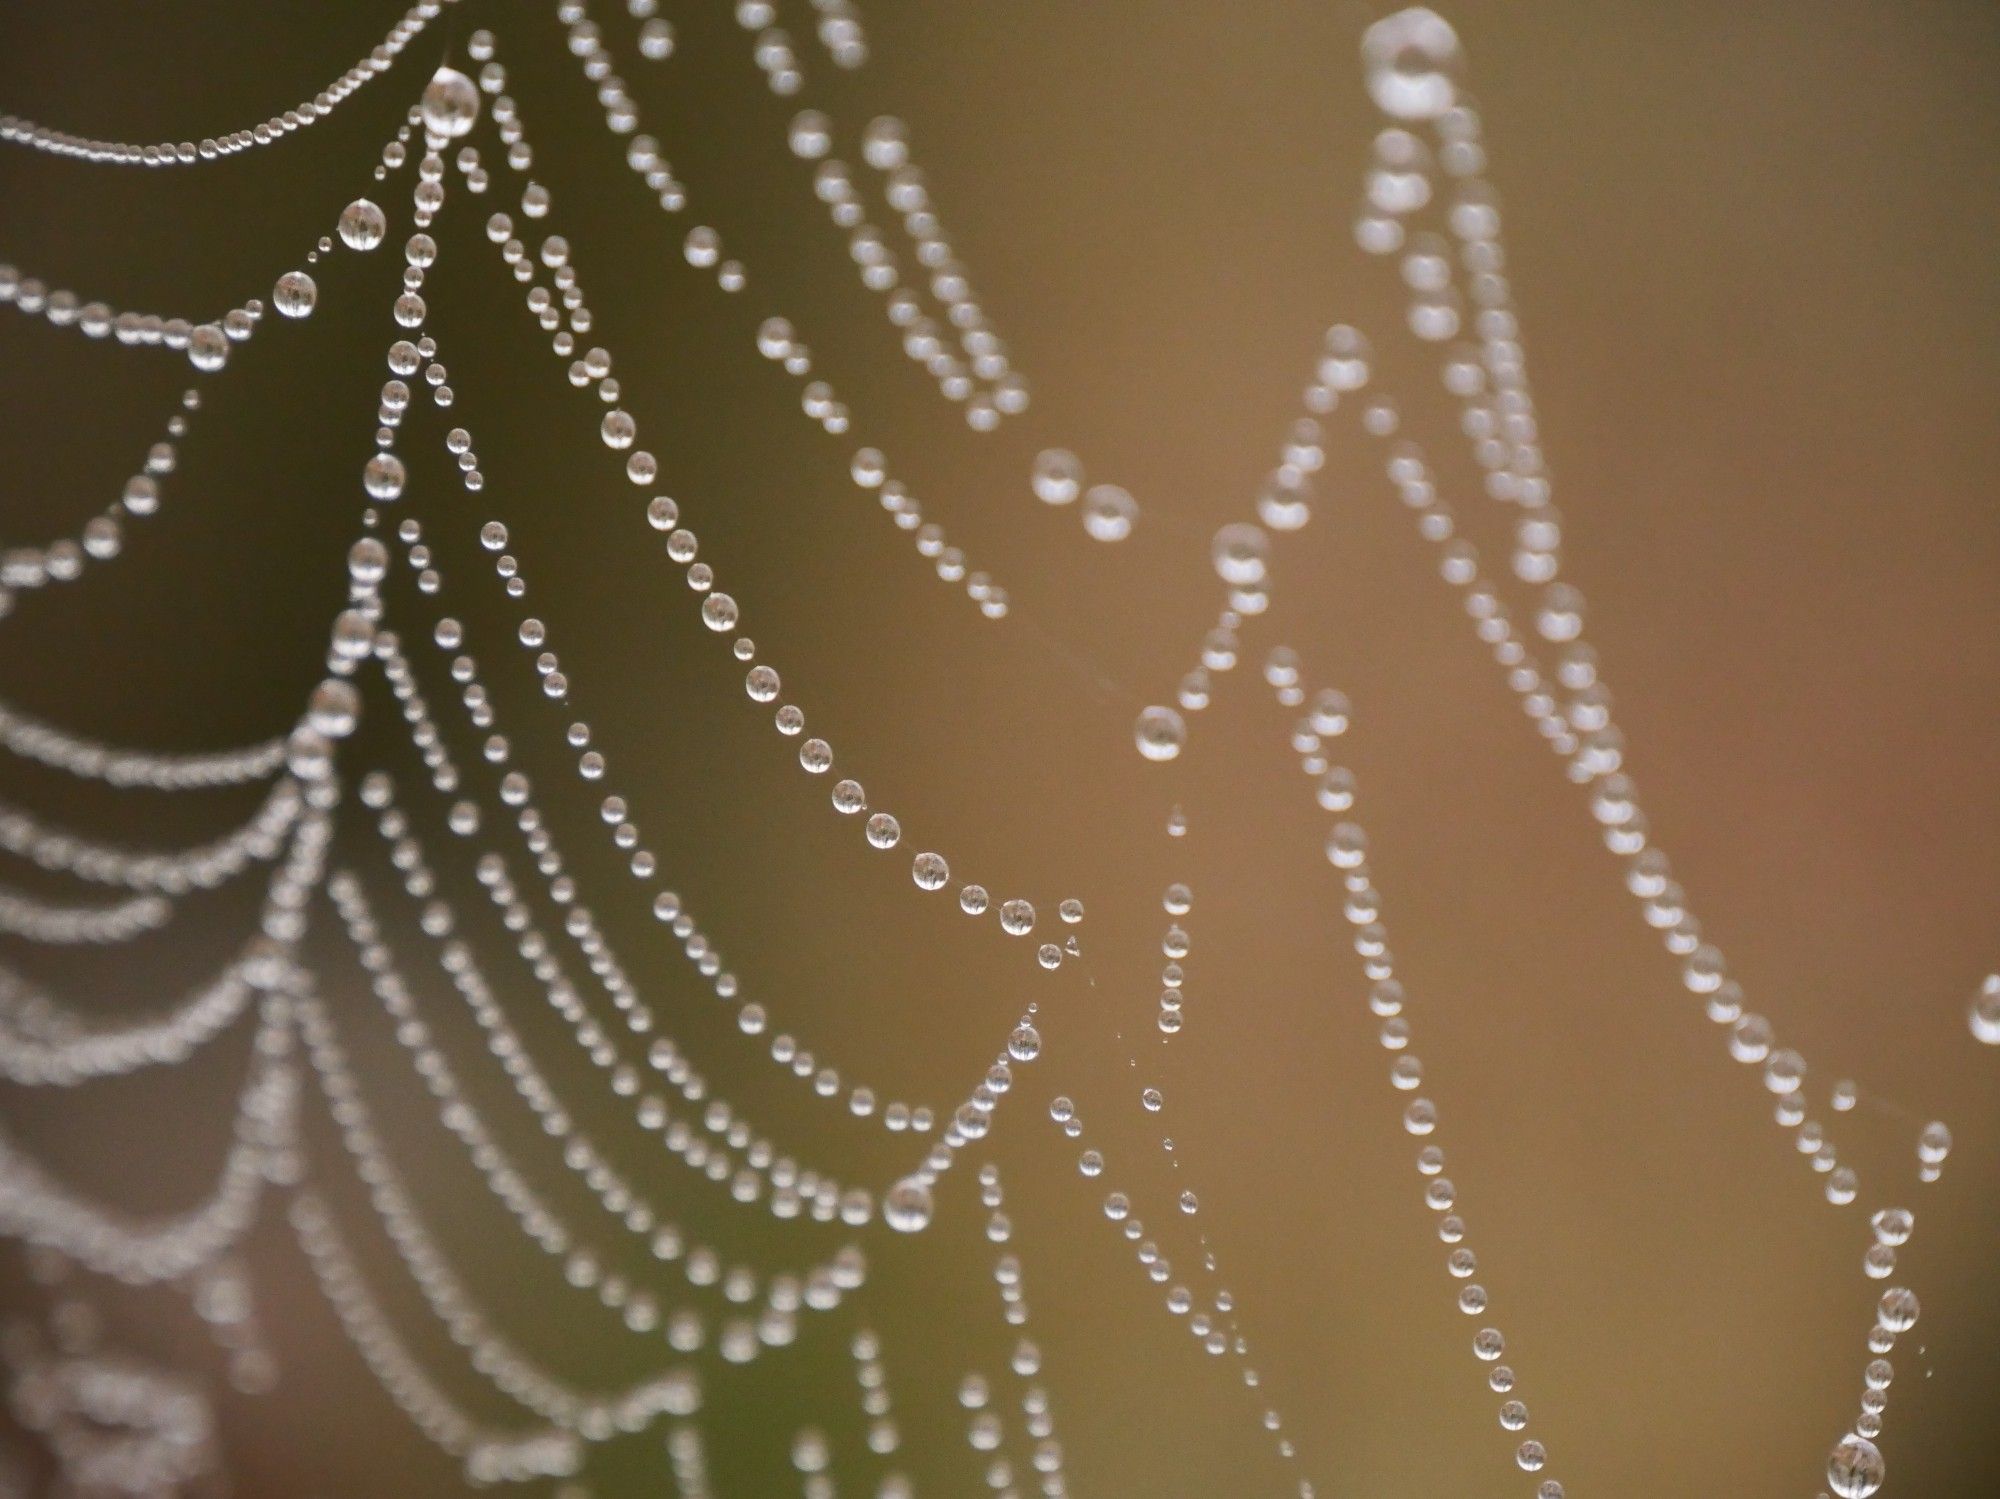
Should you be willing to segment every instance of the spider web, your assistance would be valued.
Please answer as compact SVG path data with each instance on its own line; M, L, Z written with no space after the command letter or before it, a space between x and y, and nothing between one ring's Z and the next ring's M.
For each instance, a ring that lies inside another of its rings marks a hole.
M955 1391L964 1491L1072 1492L1044 1363L1062 1358L1060 1329L1037 1327L1031 1287L1061 1263L1018 1245L996 1131L1054 1131L1161 1314L1247 1391L1242 1417L1269 1449L1254 1486L1341 1492L1327 1455L1299 1450L1252 1336L1275 1334L1231 1288L1226 1224L1211 1233L1195 1140L1161 1127L1173 1116L1161 1074L1209 1021L1194 976L1206 894L1184 884L1184 840L1204 812L1163 799L1158 992L1144 1022L1163 1039L1121 1094L1032 1096L1052 1040L1090 1046L1101 970L1091 901L1034 874L1019 890L938 844L899 806L894 766L849 765L810 692L753 638L757 593L772 585L709 561L710 522L730 534L717 502L662 478L664 448L623 377L631 337L592 298L590 246L565 237L564 188L509 89L506 30L473 32L387 144L336 229L264 298L209 318L127 311L0 271L16 311L135 349L183 350L200 377L163 422L163 439L80 533L0 554L0 586L15 596L108 578L188 481L175 450L246 360L243 345L306 359L340 278L329 263L404 261L325 678L310 690L294 727L239 749L185 755L99 743L0 704L0 747L65 777L144 795L262 789L237 827L165 853L0 804L0 851L62 880L0 888L0 933L40 948L117 947L172 926L177 905L252 885L245 936L166 1003L84 1003L0 968L0 1067L10 1085L73 1088L178 1064L249 1031L230 1141L201 1200L152 1218L99 1200L0 1138L0 1222L52 1287L87 1273L141 1285L180 1284L252 1390L272 1377L267 1334L250 1308L244 1241L262 1215L284 1220L360 1361L472 1483L571 1479L601 1447L647 1433L656 1483L708 1494L730 1370L834 1346L812 1364L825 1415L781 1438L801 1493L914 1493L900 1414L907 1351L875 1328L878 1299L904 1295L879 1265L910 1266L905 1248L974 1228L1005 1326L991 1327ZM1268 482L1208 544L1220 590L1212 626L1150 702L1031 619L928 510L837 389L807 340L808 315L776 308L736 316L774 378L902 535L895 565L931 570L939 608L1014 633L1132 713L1137 757L1162 765L1200 752L1236 676L1258 674L1277 703L1264 732L1299 761L1344 926L1388 1057L1389 1107L1417 1149L1418 1193L1446 1250L1450 1299L1508 1434L1511 1474L1538 1499L1561 1499L1508 1358L1443 1143L1463 1129L1416 1051L1415 1015L1426 1013L1396 963L1393 892L1377 888L1365 795L1342 765L1357 709L1277 630L1275 566L1322 504L1329 453L1358 451L1384 476L1533 731L1575 784L1647 928L1659 935L1685 987L1721 1028L1752 1105L1775 1110L1834 1208L1869 1217L1866 1275L1882 1282L1856 1416L1830 1446L1827 1482L1838 1494L1880 1489L1886 1356L1918 1315L1896 1252L1911 1236L1903 1185L1870 1193L1827 1130L1805 1116L1806 1060L1752 1007L1651 836L1555 510L1477 115L1448 22L1415 8L1382 19L1363 42L1364 85L1382 118L1367 161L1356 238L1410 293L1403 329L1330 327L1284 422ZM767 720L818 793L844 859L910 863L901 900L957 909L947 962L1006 964L1020 1011L979 1036L940 1094L910 1096L825 1039L810 996L740 976L686 890L694 836L623 766L644 755L608 681L571 645L560 589L538 584L547 514L484 455L519 445L496 432L477 365L456 369L451 316L434 316L458 276L484 316L513 318L553 356L505 377L542 383L565 430L595 433L593 494L617 501L587 523L619 526L663 576L688 586L669 666L678 712ZM950 240L940 204L898 120L852 130L815 107L786 129L815 200L937 412L984 436L1026 418L1025 382ZM81 1493L196 1489L222 1470L213 1417L182 1374L148 1369L53 1320L22 1328L9 1354L19 1415ZM529 1245L538 1296L630 1342L632 1377L586 1381L507 1331L514 1308L457 1264L441 1227L452 1211L399 1165L399 1133L378 1122L390 1066ZM567 0L563 38L636 182L716 296L752 306L758 280L646 129L651 73L677 63L673 28L644 2L604 17ZM193 167L269 145L324 118L397 61L451 8L421 5L314 101L213 141L132 146L6 118L4 138L79 163ZM739 5L735 17L771 92L801 95L815 67L862 68L861 16L842 0L813 0L822 58L802 56L770 5ZM1405 421L1376 347L1402 340L1435 358L1481 491L1461 496ZM1075 507L1081 544L1116 544L1149 515L1067 446L1038 450L1025 488L1050 507ZM1121 1108L1164 1148L1158 1161L1122 1157L1098 1121ZM1468 540L1463 510L1499 506L1513 536L1499 563ZM673 969L625 940L636 912L665 928ZM378 1007L387 1034L365 1066L349 1032ZM1950 1137L1925 1127L1921 1174L1935 1180ZM690 985L727 1023L681 1012Z

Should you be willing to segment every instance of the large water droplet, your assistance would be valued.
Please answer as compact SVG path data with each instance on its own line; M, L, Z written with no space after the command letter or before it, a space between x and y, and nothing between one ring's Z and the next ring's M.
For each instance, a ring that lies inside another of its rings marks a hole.
M930 1224L933 1211L933 1201L930 1189L923 1181L914 1176L899 1181L889 1189L883 1200L884 1220L891 1228L904 1233L919 1232Z
M1886 1477L1886 1465L1880 1450L1867 1439L1850 1434L1836 1445L1829 1457L1827 1467L1829 1485L1838 1499L1866 1499L1880 1489Z
M342 241L348 248L358 251L371 251L379 246L386 234L386 218L381 208L365 197L353 201L342 210L338 220L338 232Z
M289 318L303 318L311 313L316 303L317 290L314 280L303 271L291 271L280 277L274 289L273 300L279 312Z
M1211 553L1215 569L1224 582L1234 586L1243 586L1262 582L1266 576L1270 540L1263 528L1247 523L1234 523L1221 528L1213 539Z
M1462 60L1455 30L1437 13L1425 7L1411 7L1395 13L1372 25L1363 36L1362 53L1369 92L1379 108L1395 118L1414 120L1435 119L1449 111L1456 99L1456 88L1451 76Z
M1135 740L1142 755L1151 761L1166 761L1176 758L1180 753L1186 740L1186 725L1181 715L1173 709L1161 706L1149 706L1139 715L1135 729Z
M480 101L477 87L467 75L449 67L440 67L424 89L420 103L421 116L428 133L448 139L461 137L471 130L479 115Z

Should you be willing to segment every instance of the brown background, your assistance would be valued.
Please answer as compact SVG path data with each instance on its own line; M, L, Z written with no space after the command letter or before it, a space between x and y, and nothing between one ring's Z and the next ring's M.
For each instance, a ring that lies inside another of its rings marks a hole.
M1168 1091L1167 1119L1272 1391L1325 1495L1526 1493L1467 1347L1320 855L1324 820L1249 669L1224 683L1188 754L1170 768L1139 766L1129 743L1139 706L1166 699L1213 615L1206 542L1238 516L1276 449L1322 329L1391 326L1392 273L1352 251L1349 221L1373 124L1354 45L1373 11L1357 5L868 3L873 61L837 77L810 40L810 12L787 13L814 95L849 130L891 109L906 118L953 241L1035 393L1034 409L993 437L966 434L897 349L786 150L773 100L721 7L678 7L679 55L627 70L691 213L665 221L622 165L562 49L552 6L468 3L460 26L491 25L663 484L840 762L904 819L898 855L872 855L742 700L461 201L439 232L445 254L425 291L491 485L473 504L439 461L434 414L412 423L413 511L632 969L725 1095L779 1140L859 1181L908 1170L911 1152L810 1102L730 1039L720 1008L596 857L472 538L500 516L591 720L677 885L776 1022L885 1088L943 1104L963 1095L1024 1003L1039 1000L1049 1045L1002 1110L996 1145L1077 1495L1276 1494L1282 1481L1240 1387L1159 1310L1098 1208L1102 1188L1125 1185L1170 1218L1138 1087ZM1857 1394L1874 1285L1859 1274L1865 1211L1901 1198L1919 1215L1899 1276L1922 1293L1924 1320L1893 1357L1891 1494L1992 1493L2000 1056L1974 1045L1963 1008L1988 970L2000 906L2000 19L1989 5L1899 3L1455 6L1507 214L1505 235L1560 504L1592 624L1658 835L1753 1002L1813 1063L1808 1097L1863 1176L1862 1200L1835 1212L1636 918L1580 799L1537 745L1437 579L1433 562L1342 428L1324 503L1284 550L1251 660L1280 638L1355 698L1346 748L1373 838L1385 909L1443 1126L1440 1138L1540 1437L1572 1495L1808 1494ZM320 277L321 312L239 352L131 553L0 630L9 699L137 744L222 745L277 730L313 679L356 520L395 253L335 259ZM444 35L303 138L224 164L156 174L0 154L0 254L88 297L200 315L264 291L361 187ZM267 114L320 88L389 24L391 7L19 5L0 11L0 107L104 136L202 135ZM262 1313L288 1375L280 1393L229 1400L234 1492L258 1497L452 1492L455 1480L371 1386L304 1280L280 1227L255 1246ZM0 536L33 540L94 513L154 437L188 368L9 317L0 329ZM966 1368L1001 1375L1007 1343L967 1169L917 1242L871 1241L864 1316L881 1329L915 1474L927 1494L978 1491L948 1391ZM394 1139L469 1277L523 1343L586 1384L633 1371L629 1351L516 1250L417 1092L338 947L325 949L329 988ZM74 1176L132 1205L186 1202L206 1180L241 1037L174 1074L57 1099L8 1094L8 1125ZM999 627L929 576L748 343L757 316L784 309L927 510L1012 591L1015 617ZM790 1492L783 1453L806 1422L833 1431L843 1471L860 1471L842 1340L854 1311L808 1323L800 1348L710 1382L717 1491ZM920 846L952 857L956 875L1089 910L1083 962L1050 979L1019 947L910 891L905 855ZM51 963L10 949L5 959L106 1002L165 973L173 990L208 970L243 927L246 891L194 904L143 951ZM9 797L135 842L189 840L229 824L227 797L156 803L61 786L10 763ZM1061 441L1146 507L1115 549L1027 493L1029 459ZM1151 1026L1161 888L1185 878L1196 890L1190 1029L1163 1055ZM658 1174L661 1191L735 1254L793 1264L832 1243ZM171 1297L103 1297L121 1339L215 1368ZM1377 332L1418 435L1450 450L1445 406L1415 355ZM693 222L713 223L753 284L728 303L679 257ZM387 764L434 813L378 688L350 765ZM622 1444L590 1476L604 1495L661 1491L654 1438ZM1043 1115L1068 1091L1113 1170L1087 1186ZM409 1326L422 1327L351 1190L335 1189L350 1233ZM1957 1136L1943 1182L1913 1184L1913 1138L1926 1117ZM508 997L560 1075L582 1085L514 971ZM378 854L358 827L342 845L386 898ZM1867 1098L1832 1115L1833 1079L1856 1077ZM1194 821L1184 845L1159 832L1180 800Z

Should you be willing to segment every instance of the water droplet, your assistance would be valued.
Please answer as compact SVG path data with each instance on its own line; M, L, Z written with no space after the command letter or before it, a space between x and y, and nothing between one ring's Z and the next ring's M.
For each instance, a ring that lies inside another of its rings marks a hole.
M1135 740L1142 755L1149 760L1159 762L1172 760L1180 754L1186 738L1186 725L1181 715L1173 709L1161 706L1149 706L1139 715L1135 730Z
M368 460L364 467L364 488L372 498L382 501L396 500L403 492L406 480L406 468L398 456L388 452L379 452Z
M1326 843L1326 856L1337 868L1356 869L1365 861L1367 844L1365 832L1359 825L1351 822L1343 822L1333 826Z
M816 160L826 155L831 146L831 126L826 116L815 110L805 110L795 116L789 127L788 140L791 151L802 160Z
M197 326L189 334L188 352L190 361L199 371L212 372L221 368L226 362L229 352L228 337L219 326L211 323Z
M1048 505L1066 505L1075 501L1081 491L1083 472L1080 460L1070 451L1060 448L1043 450L1034 461L1031 482L1036 497Z
M930 1224L933 1211L933 1199L929 1187L919 1178L907 1177L894 1184L885 1195L883 1201L884 1220L894 1230L905 1233L919 1232Z
M2000 1046L2000 974L1987 976L1972 1002L1969 1011L1970 1027L1975 1038L1984 1044Z
M375 250L386 236L386 218L381 208L366 198L359 198L348 204L339 215L337 227L342 242L350 249L363 252Z
M1914 1326L1920 1314L1920 1303L1914 1291L1898 1287L1886 1291L1878 1303L1878 1321L1882 1327L1893 1333L1901 1333Z
M1934 1121L1925 1125L1920 1134L1917 1149L1919 1158L1923 1163L1934 1166L1942 1163L1949 1155L1953 1143L1951 1131L1941 1122Z
M1887 1208L1876 1212L1871 1219L1871 1226L1878 1243L1893 1246L1900 1245L1908 1241L1913 1230L1914 1216L1909 1210L1902 1208Z
M317 289L314 280L303 271L290 271L280 277L274 288L273 300L279 312L290 319L304 318L312 312L316 303Z
M1879 1449L1865 1438L1850 1434L1836 1445L1828 1459L1827 1470L1829 1485L1838 1499L1866 1499L1881 1488L1886 1477L1886 1464Z
M1368 89L1377 106L1386 114L1406 120L1436 119L1446 113L1456 101L1456 88L1451 76L1461 61L1458 37L1449 23L1429 8L1411 7L1391 15L1369 27L1361 42Z
M1211 546L1212 561L1218 574L1224 582L1235 587L1261 583L1267 575L1270 538L1261 527L1245 523L1234 523L1223 527L1216 533Z
M461 137L468 133L476 122L480 111L480 99L477 87L467 75L451 67L439 67L423 91L420 102L420 112L427 133L447 139Z
M1086 531L1094 539L1104 542L1119 542L1130 535L1138 514L1138 504L1129 492L1115 485L1102 484L1091 487L1084 496L1083 518Z

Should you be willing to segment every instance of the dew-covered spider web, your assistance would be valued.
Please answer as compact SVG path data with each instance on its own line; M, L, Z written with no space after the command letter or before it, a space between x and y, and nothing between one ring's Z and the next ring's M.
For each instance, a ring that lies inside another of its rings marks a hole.
M1495 183L1505 181L1453 22L1424 7L1370 15L1327 84L1368 108L1366 131L1325 149L1352 207L1339 275L1394 295L1302 306L1295 404L1263 413L1268 472L1192 527L1061 426L1060 375L1016 367L1003 306L952 229L980 184L931 176L898 114L845 112L872 66L870 19L849 0L533 6L425 0L310 100L200 141L120 142L0 117L7 148L51 156L85 195L112 170L225 175L246 159L346 149L336 123L369 106L392 124L290 263L231 308L113 306L51 264L0 264L9 339L96 341L160 395L154 427L108 500L51 540L0 514L0 664L30 621L59 655L68 601L93 595L122 636L210 627L111 607L152 547L201 548L170 536L267 392L293 413L266 480L289 491L239 541L297 551L297 590L243 572L196 608L254 633L253 607L311 598L315 664L242 689L285 707L265 737L232 744L142 711L129 734L83 728L0 673L0 1230L18 1245L20 1294L0 1341L12 1424L0 1494L209 1495L232 1490L233 1417L325 1380L354 1391L356 1433L393 1414L439 1456L420 1476L342 1446L382 1494L510 1485L552 1495L1061 1496L1167 1492L1090 1449L1144 1407L1226 1458L1231 1495L1346 1496L1372 1424L1365 1377L1332 1403L1301 1366L1367 1367L1384 1326L1493 1434L1477 1492L1563 1499L1578 1448L1656 1448L1663 1492L1753 1492L1701 1457L1702 1434L1565 1422L1538 1363L1561 1362L1518 1237L1482 1238L1491 1119L1462 1040L1481 999L1403 933L1440 929L1359 767L1395 763L1399 726L1348 675L1369 627L1337 637L1324 612L1344 511L1386 508L1428 579L1407 600L1492 694L1425 734L1487 745L1562 806L1509 866L1571 856L1680 996L1648 1024L1709 1039L1684 1081L1707 1109L1775 1121L1757 1139L1786 1175L1769 1215L1838 1219L1843 1397L1817 1408L1798 1495L1895 1493L1895 1404L1928 1370L1917 1264L1954 1147L1940 1108L1819 1060L1807 994L1758 991L1656 830L1633 772L1649 748L1614 696L1564 544L1595 508L1553 478ZM1313 977L1275 1052L1368 1054L1349 1151L1395 1154L1395 1197L1349 1212L1333 1155L1286 1166L1300 1215L1292 1277L1243 1275L1235 1154L1299 1156L1298 1134L1259 1132L1298 1079L1233 1071L1213 1048L1256 1007L1260 951L1288 943ZM1125 553L1150 528L1198 566L1110 627L1136 643L1115 667L1035 590L1031 554L981 555L982 508L1034 523L1052 570ZM732 107L699 70L721 34L762 85L753 118L779 164L729 223L674 132ZM1424 1264L1422 1311L1313 1268L1320 1245L1351 1239ZM763 498L791 441L839 477L785 503L851 512L836 545ZM2000 974L1943 1007L1974 1063L2000 1042ZM1369 1307L1349 1345L1294 1349L1300 1300ZM977 681L1018 667L1044 683L1048 716L977 712ZM943 807L912 766L955 755L986 793ZM144 1351L120 1334L124 1309L167 1302L193 1314ZM1053 795L1069 810L1027 856L986 828L1034 821ZM1075 1308L1098 1277L1135 1328L1110 1338ZM1438 785L1429 810L1463 829L1479 783ZM727 431L687 414L708 398L758 403ZM943 477L930 445L965 444L979 487ZM1620 1240L1570 1210L1543 1233ZM673 273L672 317L634 291ZM332 1493L302 1454L289 1493ZM115 672L116 644L77 656L79 672ZM1116 734L1079 740L1068 702ZM611 168L572 189L575 157Z

